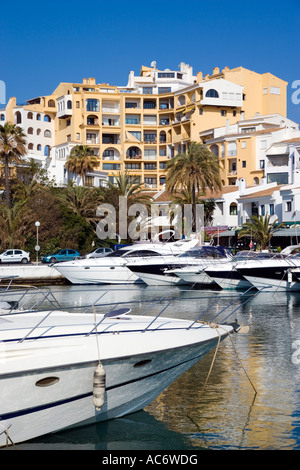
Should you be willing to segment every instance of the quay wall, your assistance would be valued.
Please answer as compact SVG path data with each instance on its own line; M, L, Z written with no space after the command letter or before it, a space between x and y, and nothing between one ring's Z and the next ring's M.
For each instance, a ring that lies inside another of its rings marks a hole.
M56 283L64 284L68 283L67 279L51 266L47 265L40 265L29 264L25 265L0 265L0 281L6 282L8 281L2 278L13 276L16 276L13 281L14 284L24 283L43 284L51 283L58 284Z

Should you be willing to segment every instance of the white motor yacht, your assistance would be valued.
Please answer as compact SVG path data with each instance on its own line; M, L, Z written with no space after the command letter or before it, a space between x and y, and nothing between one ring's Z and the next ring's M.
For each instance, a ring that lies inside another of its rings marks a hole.
M165 257L173 257L183 253L198 244L199 240L195 238L190 240L186 239L166 243L160 242L139 243L121 248L113 253L101 258L97 258L83 259L54 264L53 267L73 284L116 284L139 283L143 282L138 275L131 271L127 266L129 262L132 263L136 260L142 260L142 263L146 265L154 258Z
M148 285L190 284L190 280L185 279L180 273L187 274L202 272L205 267L213 263L227 261L232 257L230 252L225 248L218 246L204 246L193 248L176 257L167 257L153 258L146 263L138 259L128 262L127 267ZM201 283L199 277L197 282ZM209 279L209 283L213 282ZM205 274L202 279L204 280Z
M24 311L19 304L2 300L0 307L0 380L1 390L0 413L0 446L13 445L53 432L120 417L142 409L151 402L178 377L196 363L230 333L236 329L236 324L231 325L226 322L227 316L217 324L213 315L210 321L200 322L201 313L194 321L160 316L170 304L163 305L161 298L155 304L157 309L153 317L149 315L149 306L142 314L127 307L117 309L113 306L91 305L91 313L52 309Z

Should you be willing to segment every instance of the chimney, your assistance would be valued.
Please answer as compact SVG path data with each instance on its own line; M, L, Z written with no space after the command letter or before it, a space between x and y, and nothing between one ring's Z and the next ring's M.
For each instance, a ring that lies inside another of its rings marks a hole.
M197 75L197 83L201 83L203 80L203 74L202 72L198 72Z
M220 70L218 67L214 67L216 68L213 68L213 75L218 74L219 74Z

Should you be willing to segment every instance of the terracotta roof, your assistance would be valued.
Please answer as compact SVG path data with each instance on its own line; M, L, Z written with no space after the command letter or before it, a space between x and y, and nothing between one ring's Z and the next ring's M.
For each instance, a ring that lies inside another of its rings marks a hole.
M277 191L281 189L282 185L277 185L267 189L251 193L251 194L243 195L237 199L241 200L250 199L251 199L268 196L273 194L274 191Z
M219 191L215 191L207 190L206 194L200 197L203 199L214 199L221 198L223 194L225 194L238 191L238 186L234 185L228 185L230 186L225 186ZM165 191L161 194L155 200L155 202L167 202L172 201L173 197L176 196L180 196L182 192L177 192L172 195L169 192Z

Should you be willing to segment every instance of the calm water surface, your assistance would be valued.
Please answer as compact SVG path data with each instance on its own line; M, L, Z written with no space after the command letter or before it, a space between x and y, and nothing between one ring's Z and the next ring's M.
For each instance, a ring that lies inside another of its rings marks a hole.
M50 449L131 450L172 450L229 449L290 450L300 449L300 367L294 342L300 339L300 294L270 293L258 293L238 309L229 320L236 318L241 325L249 325L249 333L236 334L221 343L208 382L204 388L208 372L213 360L214 351L183 375L143 411L124 418L50 435L19 445L19 449L46 450ZM108 302L123 301L137 302L141 300L157 299L167 294L174 300L168 314L175 317L194 318L216 301L215 305L208 310L214 313L219 312L238 294L230 291L159 288L136 286L117 287L107 286L84 286L51 287L62 306L74 305L78 307L95 302L102 292L106 292L104 299ZM135 307L143 308L136 302ZM162 309L159 304L155 309Z

